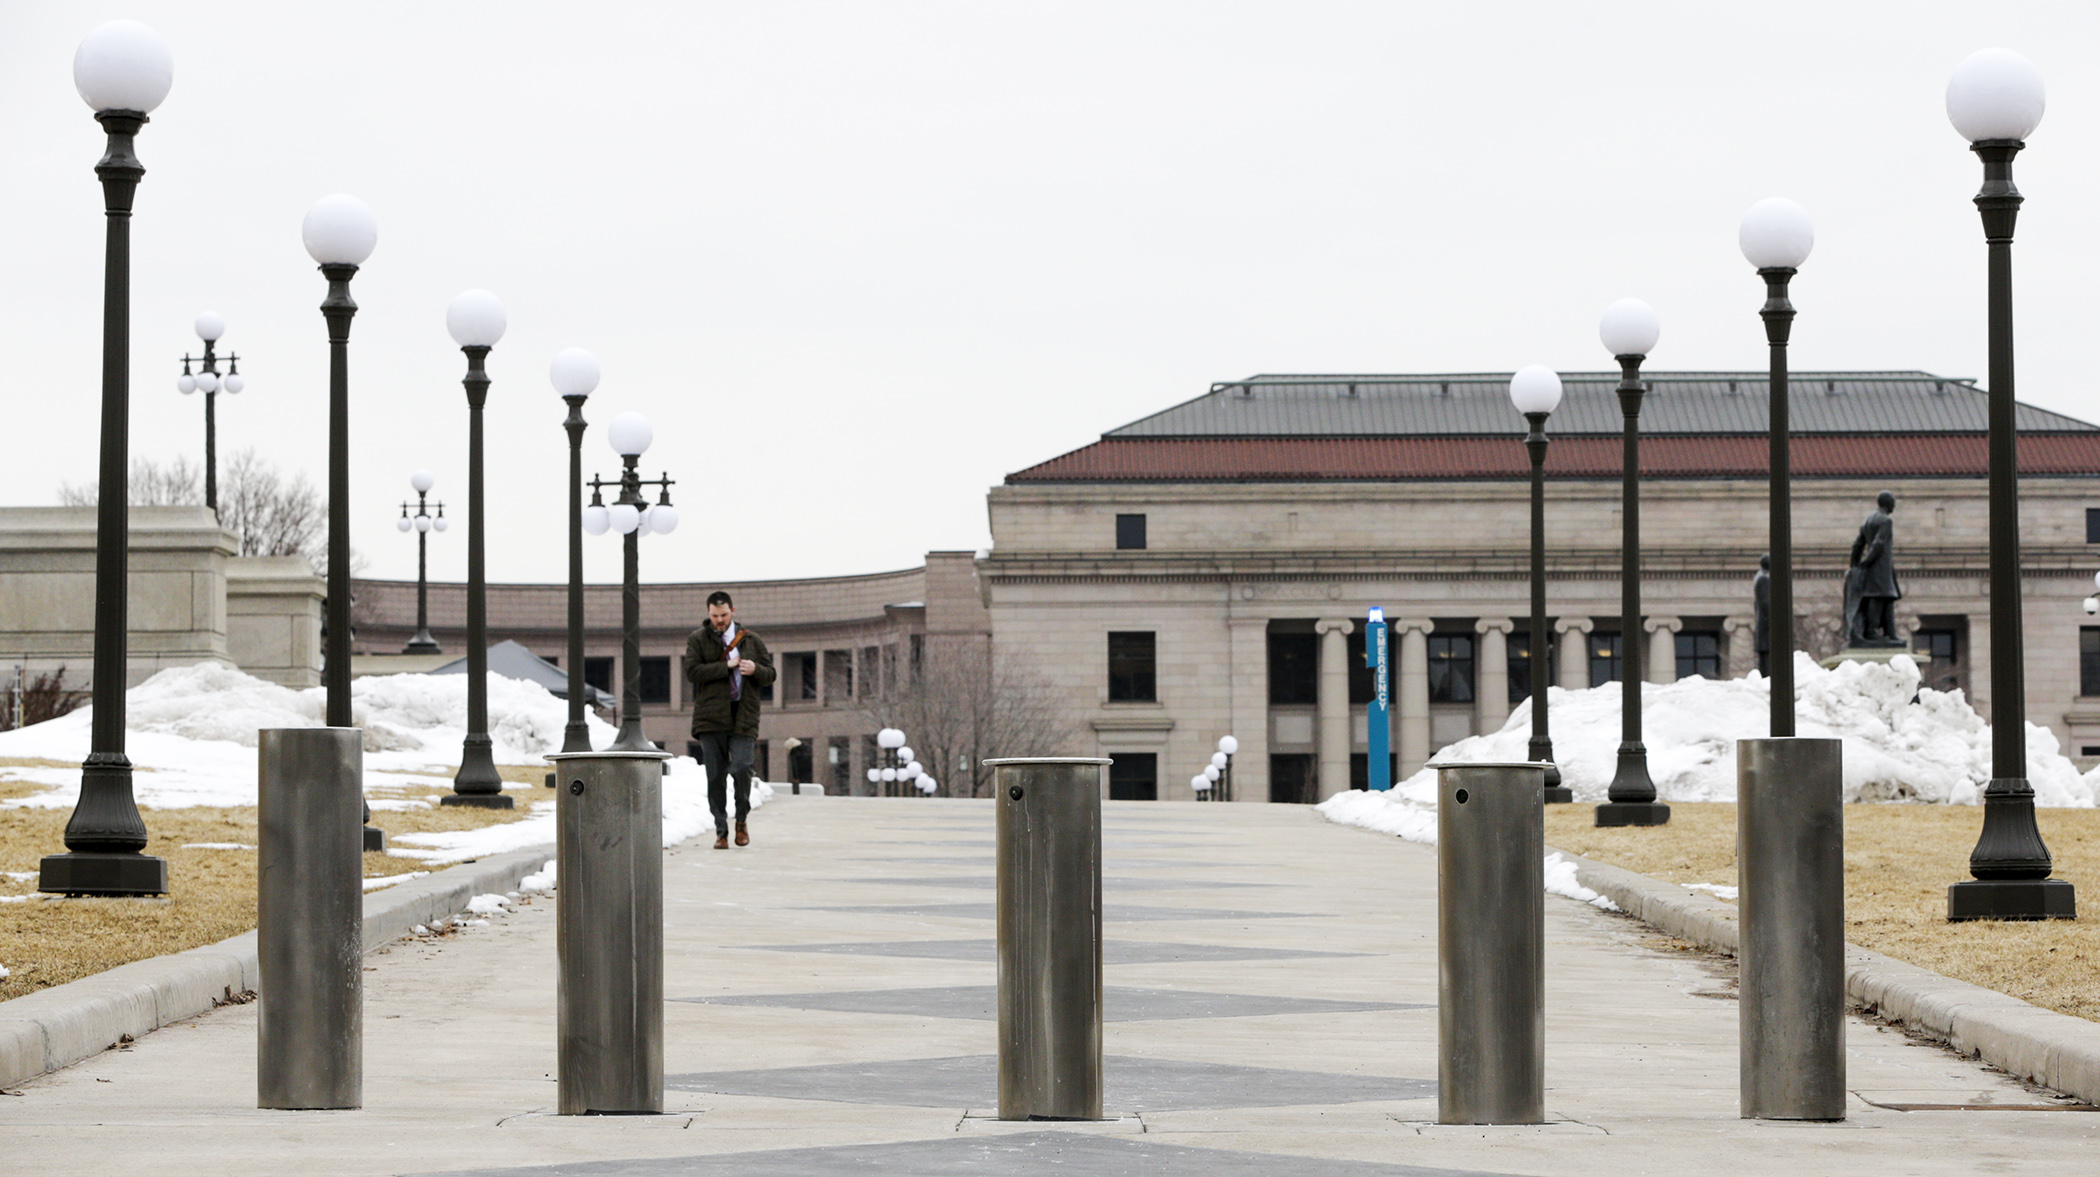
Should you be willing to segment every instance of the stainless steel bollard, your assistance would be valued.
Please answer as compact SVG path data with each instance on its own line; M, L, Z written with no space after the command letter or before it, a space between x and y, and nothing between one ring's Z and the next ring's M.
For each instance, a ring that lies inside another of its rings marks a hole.
M589 752L550 755L557 769L557 806L558 1110L561 1115L662 1113L664 1085L663 1008L662 762L667 754L647 752Z
M1104 768L1112 761L1100 758L991 759L996 806L996 888L999 1114L1001 1120L1098 1120L1103 1118L1101 816Z
M1846 1102L1842 741L1817 738L1771 738L1738 741L1738 845L1740 917L1740 1113L1743 1118L1842 1120Z
M1438 769L1439 1124L1533 1124L1543 1122L1544 971L1543 966L1543 790L1546 765L1539 763L1457 763L1432 765Z
M258 948L260 983L258 1050L258 1108L290 1110L360 1108L362 1104L362 730L353 728L296 728L259 731L259 827Z

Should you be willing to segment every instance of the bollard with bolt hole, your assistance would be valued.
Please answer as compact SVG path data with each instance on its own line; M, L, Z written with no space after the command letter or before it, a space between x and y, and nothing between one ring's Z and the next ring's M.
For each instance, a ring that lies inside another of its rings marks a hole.
M1543 883L1543 798L1545 763L1434 763L1438 773L1439 1122L1446 1124L1533 1124L1543 1122Z

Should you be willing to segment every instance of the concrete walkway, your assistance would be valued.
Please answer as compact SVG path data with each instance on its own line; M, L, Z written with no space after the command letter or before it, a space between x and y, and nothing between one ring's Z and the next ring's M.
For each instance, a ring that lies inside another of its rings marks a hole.
M546 899L452 937L406 940L368 958L364 1111L268 1113L255 1108L256 1007L228 1006L33 1082L0 1101L0 1150L10 1172L321 1174L1008 1174L1292 1175L1728 1173L1732 1174L2088 1172L2100 1154L2100 1114L2044 1108L2053 1100L1951 1052L1856 1018L1850 1026L1848 1121L1835 1124L1749 1123L1736 1118L1736 1006L1728 963L1680 950L1628 918L1548 897L1547 1125L1464 1129L1435 1125L1435 850L1329 824L1297 806L1108 804L1108 1123L1002 1124L993 1115L990 802L784 798L757 816L753 847L717 853L701 843L666 854L669 1108L665 1117L554 1117L554 905Z

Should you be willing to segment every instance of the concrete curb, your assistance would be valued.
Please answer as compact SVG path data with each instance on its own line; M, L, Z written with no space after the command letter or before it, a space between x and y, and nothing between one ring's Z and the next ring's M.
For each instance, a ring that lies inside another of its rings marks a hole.
M256 933L252 931L213 944L136 962L0 1004L0 1088L8 1088L107 1050L127 1034L135 1039L168 1024L208 1011L230 997L259 988ZM413 927L461 913L474 895L512 890L522 878L540 869L554 854L550 845L482 858L365 895L363 902L363 943L366 953L408 934Z
M2088 1104L2100 1104L2100 1024L2044 1009L2005 994L1947 977L1847 943L1846 950L1846 996L1858 1006L1943 1041L1954 1048L2029 1081L2075 1097ZM1739 946L1737 908L1714 897L1561 851L1561 856L1575 864L1579 883L1611 899L1631 915L1670 934L1714 950L1735 954Z

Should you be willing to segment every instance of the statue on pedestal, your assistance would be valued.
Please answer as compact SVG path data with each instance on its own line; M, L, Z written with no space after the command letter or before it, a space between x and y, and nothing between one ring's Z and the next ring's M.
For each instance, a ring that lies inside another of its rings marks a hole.
M1852 546L1845 593L1847 643L1852 647L1901 647L1904 643L1895 631L1893 605L1902 595L1894 567L1892 514L1896 498L1886 490L1877 496L1877 509L1866 517Z

